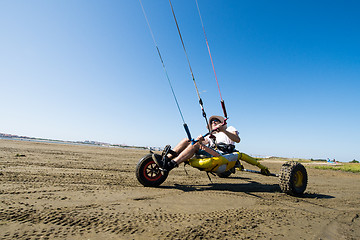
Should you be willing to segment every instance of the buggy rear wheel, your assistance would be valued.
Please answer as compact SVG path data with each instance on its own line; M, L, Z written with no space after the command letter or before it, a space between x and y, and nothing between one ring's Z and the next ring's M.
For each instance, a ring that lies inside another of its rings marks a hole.
M295 196L303 194L307 186L308 177L307 172L304 166L300 163L292 161L283 164L279 174L280 187L283 192L287 194Z
M165 181L168 176L168 172L162 172L152 158L152 154L147 154L149 155L144 156L138 163L136 167L136 176L138 180L143 186L148 187L156 187L160 185Z
M232 173L232 171L230 170L220 173L217 173L217 176L221 178L228 178Z

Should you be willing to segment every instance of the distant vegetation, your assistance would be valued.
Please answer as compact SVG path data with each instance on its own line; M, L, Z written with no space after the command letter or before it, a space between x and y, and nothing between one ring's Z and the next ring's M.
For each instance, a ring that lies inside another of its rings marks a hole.
M309 160L314 161L322 161L326 162L328 160L324 159L312 159L312 158Z
M359 173L360 171L360 164L355 160L358 163L343 163L345 164L330 166L332 165L320 166L316 166L313 168L320 169L324 169L337 170L350 172Z

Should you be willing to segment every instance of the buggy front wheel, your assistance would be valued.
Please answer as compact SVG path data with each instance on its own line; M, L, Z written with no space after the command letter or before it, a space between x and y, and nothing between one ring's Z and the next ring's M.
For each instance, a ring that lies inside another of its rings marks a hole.
M152 158L152 154L147 154L149 155L144 156L138 163L136 167L136 176L138 180L143 186L148 187L156 187L160 185L165 181L168 176L168 172L162 172Z

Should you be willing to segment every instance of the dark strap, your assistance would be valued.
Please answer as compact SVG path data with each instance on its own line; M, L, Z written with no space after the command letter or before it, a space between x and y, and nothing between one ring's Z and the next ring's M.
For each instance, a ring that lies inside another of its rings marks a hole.
M229 144L220 143L216 145L218 149L224 152L225 153L230 153L234 152L235 148L235 145Z

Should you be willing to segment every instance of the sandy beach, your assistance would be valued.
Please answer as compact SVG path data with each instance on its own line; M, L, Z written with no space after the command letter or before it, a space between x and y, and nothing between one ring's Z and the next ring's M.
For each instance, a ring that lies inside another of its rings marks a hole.
M307 189L303 197L292 197L280 192L277 178L244 172L239 172L226 179L212 177L212 184L205 173L187 166L185 173L183 165L172 171L160 188L145 188L135 178L135 168L138 160L149 151L128 149L5 140L0 140L0 239L198 239L360 239L360 174L336 171L315 169L306 164L309 179ZM263 164L269 167L272 172L278 173L283 162L263 160ZM244 164L246 168L255 169L251 166Z

